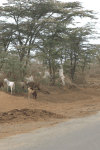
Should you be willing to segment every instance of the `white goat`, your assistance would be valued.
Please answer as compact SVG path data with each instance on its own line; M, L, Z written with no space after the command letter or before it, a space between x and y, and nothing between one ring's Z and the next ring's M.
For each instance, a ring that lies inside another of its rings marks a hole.
M65 77L63 73L63 69L61 64L60 66L61 68L59 70L59 75L62 81L63 86L65 86L65 80L64 82Z
M48 71L45 71L43 78L51 77L50 76L50 75Z
M7 83L7 90L8 92L8 87L10 87L11 91L11 95L14 88L15 91L15 83L10 81L9 80L5 78L4 81L5 82Z
M33 76L28 77L30 78L25 78L27 83L32 82L34 81Z

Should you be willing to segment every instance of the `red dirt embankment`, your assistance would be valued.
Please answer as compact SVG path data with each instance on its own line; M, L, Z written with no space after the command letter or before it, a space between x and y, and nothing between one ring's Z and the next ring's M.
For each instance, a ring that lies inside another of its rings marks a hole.
M39 92L38 95L37 100L31 98L29 99L27 98L27 94L22 96L12 95L8 93L1 91L0 92L0 138L7 136L8 136L25 132L28 132L37 128L39 128L53 124L70 119L74 118L83 117L94 114L98 111L100 110L100 90L98 87L97 89L93 88L82 88L74 90L69 90L66 88L62 89L50 90L50 94L46 94Z

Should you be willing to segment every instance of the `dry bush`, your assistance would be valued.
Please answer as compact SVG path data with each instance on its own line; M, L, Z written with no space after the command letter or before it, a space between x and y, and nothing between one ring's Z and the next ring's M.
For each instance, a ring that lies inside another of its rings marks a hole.
M86 77L100 77L100 67L98 66L99 65L94 63L93 65L91 62L90 66L90 70L89 68L86 73Z
M70 89L75 90L79 90L78 86L74 83L71 82L67 82L66 85L67 88Z
M76 84L86 84L86 80L84 75L75 75L74 78L73 82Z
M65 83L71 83L71 79L70 78L68 75L65 75Z
M86 84L87 87L96 88L100 88L100 66L99 68L98 64L93 63L95 64L91 63L90 65L90 69L86 70L86 74L85 77L87 85Z
M35 62L33 62L30 64L28 64L26 73L28 74L26 76L28 77L32 75L34 79L34 81L41 81L42 78L44 74L43 75L44 69L42 64L38 64L38 63L34 61ZM39 72L43 73L40 75Z

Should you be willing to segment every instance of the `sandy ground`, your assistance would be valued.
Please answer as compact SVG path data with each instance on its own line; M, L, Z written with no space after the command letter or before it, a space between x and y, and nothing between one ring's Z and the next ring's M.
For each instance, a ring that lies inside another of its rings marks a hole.
M38 96L36 100L31 97L30 99L27 98L27 94L23 94L22 96L18 95L11 95L8 93L1 90L0 93L0 138L3 138L8 136L17 134L21 133L30 132L38 128L47 127L59 122L65 121L74 118L79 118L95 114L99 111L100 111L100 88L86 88L80 87L77 89L70 89L70 90L65 87L61 89L53 88L49 89L49 93L38 92Z

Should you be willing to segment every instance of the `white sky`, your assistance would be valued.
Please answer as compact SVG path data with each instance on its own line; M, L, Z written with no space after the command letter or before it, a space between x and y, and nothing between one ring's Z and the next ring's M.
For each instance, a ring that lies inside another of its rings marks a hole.
M98 12L99 14L97 16L98 18L96 28L99 34L100 30L99 28L100 24L100 10L99 0L92 0L94 1L90 0L75 0L76 1L82 2L81 3L82 5L85 9L92 10L95 12ZM91 43L96 44L94 43L99 44L100 43L100 39L96 40L91 40ZM58 1L67 2L73 2L74 0L60 0ZM6 2L6 0L5 0L0 0L0 5L3 5L1 4ZM87 23L87 18L86 21Z

